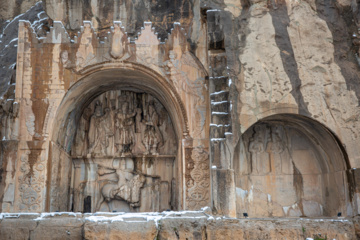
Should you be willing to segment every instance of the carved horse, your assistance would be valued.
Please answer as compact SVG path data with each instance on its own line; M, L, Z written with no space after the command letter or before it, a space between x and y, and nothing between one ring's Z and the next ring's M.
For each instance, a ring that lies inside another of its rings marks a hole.
M110 203L113 200L120 200L125 201L129 203L131 207L136 207L140 206L140 189L144 184L146 178L142 175L137 175L126 183L120 186L118 184L112 183L105 184L101 189L100 199L99 200L96 207L96 211L99 211L101 206L105 202L107 202L110 211L113 211L112 207Z

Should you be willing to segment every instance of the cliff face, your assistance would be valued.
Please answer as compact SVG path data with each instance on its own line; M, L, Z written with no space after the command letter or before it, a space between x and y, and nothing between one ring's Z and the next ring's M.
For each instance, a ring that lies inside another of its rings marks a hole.
M310 214L332 216L338 212L345 212L349 215L358 214L360 151L358 144L360 137L360 30L360 13L357 0L341 0L336 1L320 0L315 1L257 0L215 0L143 1L135 0L91 1L47 0L42 2L16 1L16 6L1 4L0 9L0 97L0 137L3 150L0 156L0 196L13 205L12 190L9 184L16 174L15 162L21 156L9 156L10 149L22 148L17 146L18 141L48 140L40 122L52 121L56 114L63 95L91 66L109 61L115 64L126 61L142 64L165 76L181 93L179 98L185 107L182 112L189 120L190 132L186 139L206 139L209 145L213 192L212 197L213 209L220 214L240 216L245 210L255 216L301 216ZM27 119L18 121L18 106L15 99L16 70L16 58L20 51L24 57L32 56L28 62L22 59L24 72L22 78L28 77L30 82L34 81L29 99L21 107L26 106L35 99L39 99L30 110L19 110ZM114 21L121 21L124 36L128 37L126 50L116 49L122 57L115 57L107 52L114 46L110 42ZM27 37L30 27L22 29L29 49L17 49L19 20L28 20L35 34ZM52 87L41 87L55 83L61 88L53 103L46 102ZM186 83L174 84L180 78L194 80L191 90L184 90ZM27 133L30 125L40 129L36 138ZM140 55L145 53L150 48L152 57L141 59ZM81 54L93 57L79 64ZM198 77L207 93L198 90ZM91 43L82 42L86 33ZM21 127L28 137L21 139ZM136 44L151 45L147 48L139 48ZM70 133L63 131L62 135L66 138ZM332 194L342 196L334 200ZM64 128L71 120L65 119ZM314 189L320 189L318 194L314 194ZM15 158L9 166L9 158ZM78 106L82 111L86 106Z

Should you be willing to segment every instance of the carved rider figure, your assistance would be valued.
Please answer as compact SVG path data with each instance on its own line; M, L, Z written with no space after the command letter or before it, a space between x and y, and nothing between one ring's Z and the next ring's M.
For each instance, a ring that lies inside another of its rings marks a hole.
M135 138L134 135L134 119L133 119L137 112L129 113L128 101L127 103L126 101L122 103L121 109L119 109L115 115L115 144L117 149L117 153L119 153L123 155L127 153L131 153L131 148Z
M143 185L145 181L145 177L142 175L134 175L134 170L133 163L130 168L126 168L126 160L121 158L120 167L109 172L105 173L106 174L115 172L118 179L117 183L113 183L105 184L101 189L101 195L96 207L96 210L99 211L103 203L107 202L110 211L113 211L111 203L112 200L120 200L128 202L130 205L130 207L140 207L140 189ZM99 175L103 175L99 171Z

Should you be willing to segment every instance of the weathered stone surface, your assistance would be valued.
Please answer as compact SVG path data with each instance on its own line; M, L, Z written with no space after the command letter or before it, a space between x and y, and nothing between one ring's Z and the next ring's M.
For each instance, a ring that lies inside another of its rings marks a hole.
M319 219L313 218L291 219L239 219L218 217L209 215L204 212L196 212L171 212L140 214L133 213L129 214L118 213L100 214L88 214L72 216L65 213L51 213L47 215L43 215L12 216L8 215L1 219L0 226L1 239L35 239L39 240L46 239L205 239L304 239L308 238L319 239L337 239L341 240L356 239L358 232L358 218Z
M146 219L136 219L126 221L100 222L96 223L90 222L86 222L84 226L84 239L130 239L155 239L157 234L158 230L154 221L146 221Z
M1 220L0 225L0 234L3 239L29 239L31 238L30 233L32 231L36 228L37 223L32 219L26 220L28 219L18 219L14 218L16 219L11 219Z
M54 218L46 219L38 221L36 227L30 234L30 239L83 239L83 225L84 223L83 219L61 217L63 218Z

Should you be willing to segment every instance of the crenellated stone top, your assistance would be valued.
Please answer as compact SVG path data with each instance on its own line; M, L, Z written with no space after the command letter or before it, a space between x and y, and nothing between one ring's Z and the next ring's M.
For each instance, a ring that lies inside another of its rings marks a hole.
M133 40L129 37L121 21L114 21L110 30L105 37L98 34L90 21L84 21L80 31L72 38L71 38L61 21L54 21L53 25L45 37L38 37L28 21L20 21L20 31L26 30L29 35L24 36L31 45L33 47L45 44L61 44L60 61L65 69L69 69L78 74L85 73L87 67L105 62L120 62L124 61L135 62L146 65L161 74L167 76L171 75L171 62L178 60L182 57L186 58L187 65L195 67L199 70L197 78L205 78L207 73L203 65L190 51L190 46L187 40L187 35L185 31L178 22L173 23L173 27L164 42L161 41L151 22L144 22L144 25Z

